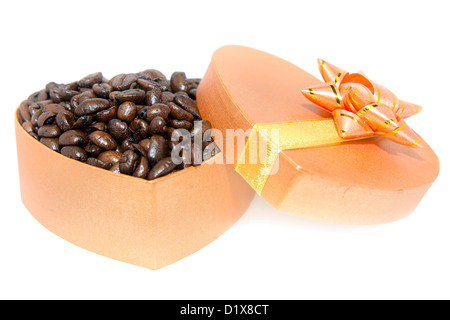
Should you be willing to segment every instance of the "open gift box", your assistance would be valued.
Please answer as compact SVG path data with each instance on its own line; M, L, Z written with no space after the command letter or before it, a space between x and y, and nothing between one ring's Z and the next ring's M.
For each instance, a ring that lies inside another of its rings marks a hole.
M229 228L244 214L255 194L242 172L235 172L246 143L220 144L222 151L199 166L190 168L150 181L108 171L73 160L51 150L28 134L21 126L16 112L15 123L21 194L23 202L32 215L45 227L57 235L83 248L111 258L152 269L161 268L185 257L200 249L218 237ZM339 223L360 224L384 223L400 219L413 211L438 174L439 162L431 148L423 141L421 149L409 148L386 139L373 138L330 145L280 151L277 162L277 173L269 176L263 187L258 192L274 207L281 211L313 219ZM197 100L201 112L224 137L223 141L235 141L227 138L227 129L247 131L259 124L296 121L330 119L330 114L318 108L301 94L301 89L320 83L318 79L286 61L263 52L239 46L227 46L215 51L210 65L197 91ZM311 137L321 133L306 132Z

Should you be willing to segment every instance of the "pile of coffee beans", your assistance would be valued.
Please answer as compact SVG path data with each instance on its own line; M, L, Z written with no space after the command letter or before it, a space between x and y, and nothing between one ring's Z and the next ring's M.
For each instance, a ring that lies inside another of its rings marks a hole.
M211 128L210 122L202 119L196 101L196 91L201 79L187 79L185 72L174 72L169 80L157 69L149 69L138 73L120 74L108 80L99 72L91 74L78 81L67 84L48 83L44 89L34 93L21 103L19 109L19 120L23 128L32 136L51 149L73 159L108 170L150 180L166 175L193 165L198 165L218 152L217 147L208 135Z

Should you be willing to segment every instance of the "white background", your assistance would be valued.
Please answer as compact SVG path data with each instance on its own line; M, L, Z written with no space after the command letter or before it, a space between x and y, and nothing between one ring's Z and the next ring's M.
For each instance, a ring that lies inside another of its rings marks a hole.
M0 298L9 299L450 299L450 290L449 130L450 126L449 45L450 22L448 1L182 1L15 1L1 1L0 15L1 55L0 79L2 128L0 242ZM107 78L122 72L135 72L154 67L168 75L177 70L185 71L189 77L202 77L214 50L226 44L240 44L272 53L294 63L318 77L316 58L320 57L350 71L362 70L371 78L389 88L401 98L423 105L423 112L408 120L408 124L423 136L439 156L441 163L441 174L411 217L394 223L375 226L343 226L309 221L277 212L258 196L241 220L220 238L191 256L158 271L152 271L103 257L73 245L47 231L28 212L21 203L13 126L13 111L23 99L49 82L70 82L100 70Z

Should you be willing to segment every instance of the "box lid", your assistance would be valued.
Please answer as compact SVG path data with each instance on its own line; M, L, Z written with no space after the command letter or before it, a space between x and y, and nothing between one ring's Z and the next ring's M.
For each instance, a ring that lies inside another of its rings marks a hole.
M380 137L373 138L347 142L336 145L282 151L279 155L279 165L277 174L270 175L261 194L271 205L281 211L309 218L341 223L360 224L382 223L397 220L411 213L439 173L439 160L427 143L423 141L423 148L418 149L410 148ZM223 141L227 141L227 130L250 130L255 124L331 118L331 114L322 110L303 96L300 90L323 82L298 67L282 59L264 52L241 46L226 46L219 49L214 53L208 69L197 91L198 103L203 115L212 122L214 128L219 129L224 137ZM228 160L235 165L245 145L241 143L230 145L224 143L222 148Z

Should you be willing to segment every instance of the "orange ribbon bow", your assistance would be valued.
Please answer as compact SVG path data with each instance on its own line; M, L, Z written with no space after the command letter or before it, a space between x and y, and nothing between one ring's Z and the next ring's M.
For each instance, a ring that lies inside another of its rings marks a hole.
M421 147L420 139L414 131L405 123L405 119L421 111L422 107L411 103L400 100L388 89L370 80L361 73L350 73L320 59L319 60L319 68L325 83L301 91L305 97L322 108L332 113L340 135L342 139L353 139L379 135L398 143L411 147Z

